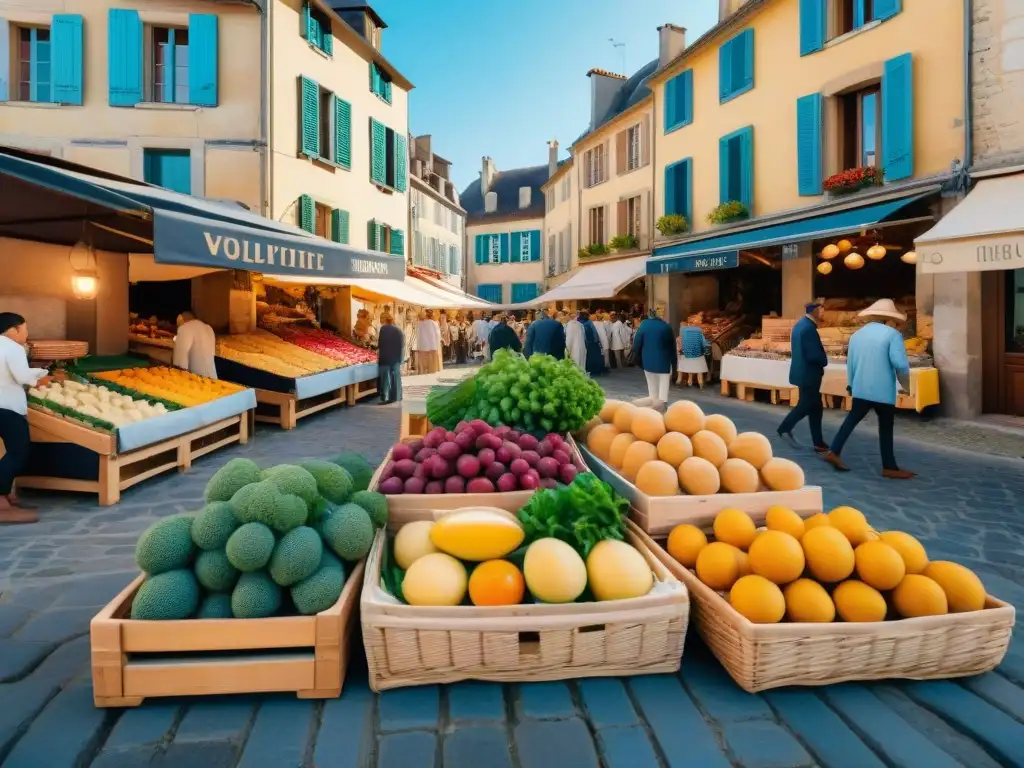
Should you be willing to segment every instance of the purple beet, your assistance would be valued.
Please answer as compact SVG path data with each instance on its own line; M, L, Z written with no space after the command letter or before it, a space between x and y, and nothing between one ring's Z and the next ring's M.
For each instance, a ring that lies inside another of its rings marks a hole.
M452 473L451 464L439 455L436 455L429 460L428 470L431 478L438 480L442 480L447 477Z
M519 447L523 450L536 450L538 443L537 438L532 435L526 434L520 437L518 441Z
M535 490L540 487L540 479L533 473L528 472L520 476L518 480L520 487L524 490Z
M436 449L440 444L444 442L446 438L446 429L439 427L430 431L424 438L424 446L428 448L432 448Z
M494 429L494 433L498 436L503 438L511 431L510 427L504 425L498 427Z
M487 477L494 481L498 480L502 475L508 472L507 465L500 462L495 461L486 468L485 475Z
M563 446L565 442L564 438L560 435L556 433L550 433L543 438L548 441L552 446L556 450Z
M418 438L410 441L407 444L414 455L420 451L424 446L424 441Z
M404 459L396 462L393 469L395 476L404 480L412 476L415 472L417 464L410 458L408 459Z
M453 441L447 441L438 448L438 455L449 461L453 461L461 455L463 451L457 443Z
M540 482L540 488L552 490L557 489L558 483L555 479L551 478L542 478Z
M492 433L493 429L488 423L480 419L478 419L471 422L470 425L479 435Z
M557 477L559 470L559 463L555 458L548 456L540 459L537 465L537 471L542 478L553 478Z
M511 473L505 473L498 478L497 485L497 490L500 492L510 492L518 490L519 484L515 475Z
M430 479L430 475L427 463L417 464L414 472L413 477L421 479L425 482Z
M489 448L484 448L478 452L477 457L482 467L485 469L495 462L496 458L495 451Z
M577 468L571 464L564 464L559 467L559 478L563 484L568 485L572 483L578 472Z
M424 480L416 477L413 477L406 480L404 486L404 492L407 494L423 494L426 484Z
M398 477L391 477L380 484L380 492L386 495L396 495L404 493L404 481Z
M541 457L549 456L554 450L552 444L546 439L539 442L536 451Z
M504 437L505 440L519 444L518 443L520 442L522 435L520 431L512 429Z
M447 478L444 482L444 493L449 494L460 494L465 492L465 487L466 483L465 479L458 475L454 475Z
M419 463L425 463L428 459L437 454L436 448L428 447L424 447L415 455L415 461Z
M476 438L475 431L468 429L458 433L454 442L460 448L462 452L466 452L472 449L475 443Z
M445 441L448 442L454 441L457 435L456 432L448 431L445 435Z
M476 477L480 473L481 463L477 457L465 454L457 458L456 467L458 474L467 479Z
M403 443L397 443L392 447L391 456L393 461L400 461L406 459L413 459L414 453L410 445Z
M571 459L568 453L564 450L560 448L560 449L554 451L551 456L557 461L559 465L570 463Z
M520 476L528 472L530 468L530 466L526 460L522 458L511 461L510 470L514 475Z
M425 487L425 494L436 495L444 493L444 483L440 480L435 479L428 482Z
M466 483L466 492L471 494L480 493L492 493L495 491L495 487L493 483L490 479L482 477L475 477Z
M466 420L460 420L454 429L457 434L462 432L466 428L470 425Z
M527 462L531 467L536 467L541 457L537 452L533 451L522 451L521 458Z

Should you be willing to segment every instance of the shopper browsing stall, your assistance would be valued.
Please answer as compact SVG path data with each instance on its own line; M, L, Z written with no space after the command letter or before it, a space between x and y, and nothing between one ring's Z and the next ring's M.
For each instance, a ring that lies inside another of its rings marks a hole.
M632 358L644 370L652 408L664 407L667 403L672 371L675 366L675 341L671 326L657 315L656 310L650 309L647 318L640 325L633 340Z
M191 311L185 311L179 317L178 329L174 341L173 364L177 367L208 378L217 379L215 362L216 348L216 336L212 327L202 321Z
M539 318L530 324L526 334L524 354L528 357L534 354L548 354L560 360L565 356L566 346L566 336L565 329L559 321L551 318L547 311L542 310Z
M703 388L704 378L709 372L705 355L710 350L711 346L700 327L683 324L680 330L680 335L677 341L677 348L679 355L677 363L678 367L678 384L682 384L684 373L688 377L687 384L692 386L695 376L700 387Z
M416 341L416 374L430 374L439 372L441 368L440 364L441 334L437 321L433 319L433 310L427 309L424 314L424 318L417 324Z
M822 434L822 417L821 386L828 360L818 330L823 314L823 307L819 302L805 305L805 316L796 323L791 332L791 359L789 373L789 382L798 388L798 404L792 408L778 428L778 435L792 444L796 443L792 431L803 418L807 417L814 448L821 454L829 451Z
M501 349L508 349L516 352L520 352L522 348L520 341L515 331L508 322L507 316L503 314L498 314L495 318L498 324L492 329L488 338L489 359L493 359L494 353Z
M621 369L625 367L625 351L629 343L629 329L616 312L610 313L609 344L611 361L614 367Z
M565 326L566 349L566 353L580 369L586 370L587 354L586 343L583 326L578 315L568 320Z
M0 438L3 442L5 452L0 461L0 524L30 523L38 520L36 513L20 505L13 489L15 479L23 470L28 460L31 443L27 412L27 399L25 389L46 382L47 369L30 368L24 346L28 336L28 328L24 316L4 311L0 316Z
M405 344L404 335L401 330L393 324L393 317L386 313L381 316L381 326L379 334L378 355L378 365L379 373L378 386L381 403L386 404L393 403L402 399L401 367L403 360Z

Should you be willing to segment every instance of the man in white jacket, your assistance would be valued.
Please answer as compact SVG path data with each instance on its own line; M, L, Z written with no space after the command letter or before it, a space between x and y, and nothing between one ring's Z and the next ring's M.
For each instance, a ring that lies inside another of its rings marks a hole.
M216 346L216 337L212 327L197 318L193 311L187 311L180 315L177 333L174 339L173 365L177 367L208 378L218 379L215 364Z
M609 343L611 354L614 359L615 367L621 369L625 367L625 352L630 340L630 335L628 326L622 322L617 313L613 312L610 316L611 326L609 332Z
M586 370L586 346L584 330L582 323L578 320L578 316L573 316L566 324L565 328L566 340L566 353L575 363L582 370Z

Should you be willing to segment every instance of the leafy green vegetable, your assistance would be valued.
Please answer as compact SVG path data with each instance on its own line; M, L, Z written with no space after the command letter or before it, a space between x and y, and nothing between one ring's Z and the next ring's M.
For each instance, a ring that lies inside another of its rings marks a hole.
M475 376L469 378L453 387L434 387L427 396L426 405L427 417L431 424L442 426L448 430L453 430L457 423L464 418L467 411L472 405L477 393L477 381Z
M611 487L590 473L580 473L569 486L537 491L517 515L525 530L527 544L540 538L553 537L568 543L585 558L599 541L607 539L625 540L625 517L628 511L628 502L616 494Z

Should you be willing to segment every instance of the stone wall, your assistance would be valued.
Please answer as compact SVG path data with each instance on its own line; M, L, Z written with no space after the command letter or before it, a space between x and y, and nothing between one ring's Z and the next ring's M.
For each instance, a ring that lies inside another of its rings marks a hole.
M973 165L979 167L1024 164L1024 0L974 0L972 56L973 80Z

